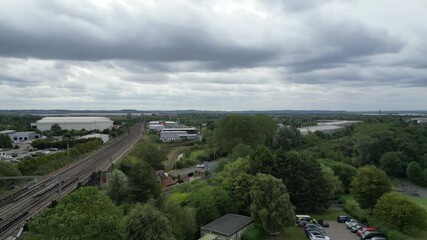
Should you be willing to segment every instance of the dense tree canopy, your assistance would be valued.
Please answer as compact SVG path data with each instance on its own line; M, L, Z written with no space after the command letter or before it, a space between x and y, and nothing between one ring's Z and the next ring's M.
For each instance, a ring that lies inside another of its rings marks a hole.
M418 162L410 162L407 167L406 174L409 180L416 184L423 186L427 185L427 181L423 173L421 166Z
M175 238L172 233L172 229L168 220L160 211L150 204L146 204L142 205L136 205L124 219L121 226L123 238L127 240L150 240L154 239L159 240L174 240Z
M129 191L129 185L127 176L121 171L118 169L114 169L113 171L112 169L106 188L107 192L111 199L117 204L121 204L128 197Z
M256 223L260 224L267 232L275 232L280 231L287 227L293 226L295 223L295 213L285 186L281 180L269 175L261 174L257 174L253 181L253 184L250 193L251 203L250 207L251 211L251 215L254 219Z
M262 116L252 116L232 114L234 115L229 115L218 121L218 126L215 130L215 134L214 139L215 145L219 147L222 152L229 153L239 144L245 144L253 147L259 144L271 142L276 128L276 124L270 117Z
M134 201L141 202L143 203L147 201L151 198L156 198L161 194L160 184L157 180L156 175L155 177L154 171L148 164L144 163L138 163L132 166L128 175L129 180L130 192L131 196Z
M182 240L193 239L198 231L196 220L196 211L192 208L186 206L184 207L180 206L178 203L171 199L167 199L163 204L161 208L164 215L168 218L173 234L177 240Z
M353 180L351 184L351 191L354 197L359 204L362 209L370 209L371 211L380 197L391 190L391 185L384 171L381 170L373 166L366 166L358 169L357 174Z
M64 197L55 208L43 210L42 214L30 223L30 230L35 233L34 239L97 239L101 240L108 239L115 240L120 239L118 228L118 223L121 217L120 212L110 199L100 191L92 187L84 187Z
M329 203L333 196L333 185L325 179L320 164L309 156L296 152L290 151L292 152L283 152L279 154L273 173L274 176L283 180L288 190L292 203L297 209L297 211L314 211L323 210L329 207Z
M0 134L0 148L5 149L7 149L12 148L12 142L8 135L4 134Z
M406 163L402 161L401 154L402 153L396 152L388 152L383 155L380 160L380 168L385 171L388 175L397 177L401 177L405 175L406 165Z
M394 228L407 232L414 229L423 230L427 228L427 212L422 208L416 204L411 202L403 197L395 193L387 193L382 196L377 202L373 211L374 216L383 222Z

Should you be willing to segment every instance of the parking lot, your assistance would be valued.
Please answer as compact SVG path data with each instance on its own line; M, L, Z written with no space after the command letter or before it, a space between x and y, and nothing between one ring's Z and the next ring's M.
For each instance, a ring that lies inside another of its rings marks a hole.
M347 229L345 224L341 223L339 223L336 221L329 221L330 226L329 228L325 228L326 234L330 239L335 240L356 240L360 239L357 235L353 233L349 230Z

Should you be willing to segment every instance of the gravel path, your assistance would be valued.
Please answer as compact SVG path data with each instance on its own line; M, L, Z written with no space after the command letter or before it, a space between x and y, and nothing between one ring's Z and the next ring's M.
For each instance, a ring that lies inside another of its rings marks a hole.
M357 240L361 239L355 235L357 234L351 233L351 231L347 229L345 224L343 223L339 223L335 221L329 221L330 226L329 228L325 228L326 234L332 240Z

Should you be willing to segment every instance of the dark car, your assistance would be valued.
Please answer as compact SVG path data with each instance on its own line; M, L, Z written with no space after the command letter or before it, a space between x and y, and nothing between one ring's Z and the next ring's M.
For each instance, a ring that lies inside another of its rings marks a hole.
M337 222L341 223L345 223L346 221L350 219L350 217L346 216L338 216L337 218Z
M319 219L318 222L318 224L322 226L323 227L329 227L329 224L327 220Z
M303 221L297 222L297 226L301 228L304 228L306 224L309 224L309 222L304 220Z
M383 233L375 231L369 231L365 232L363 235L362 233L361 240L372 239L374 237L385 237Z

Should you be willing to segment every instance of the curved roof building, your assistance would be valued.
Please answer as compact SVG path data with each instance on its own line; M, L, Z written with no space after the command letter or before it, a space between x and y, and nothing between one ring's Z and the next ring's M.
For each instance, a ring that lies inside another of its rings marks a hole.
M36 122L37 129L43 131L50 130L53 124L58 124L63 130L80 130L84 129L89 130L99 130L101 131L107 129L111 129L113 126L113 122L111 119L104 117L46 117Z

